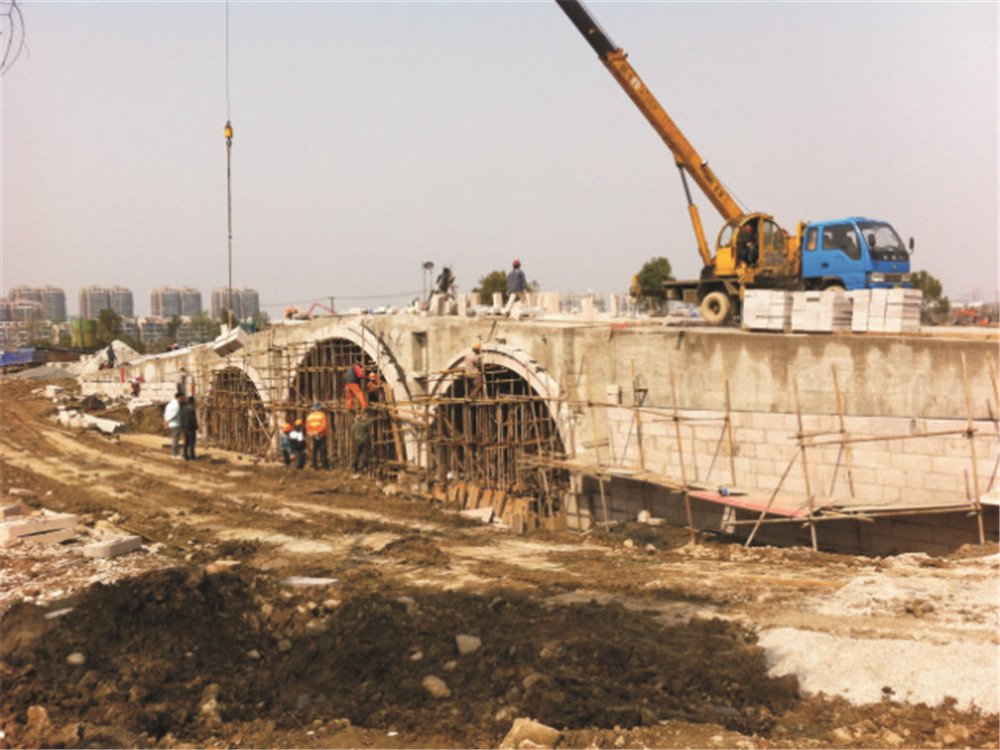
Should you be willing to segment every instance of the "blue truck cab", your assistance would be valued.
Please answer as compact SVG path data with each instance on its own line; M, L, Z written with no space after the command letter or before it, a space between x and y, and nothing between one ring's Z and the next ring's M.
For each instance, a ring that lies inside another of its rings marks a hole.
M801 272L803 285L808 289L843 288L847 290L898 287L910 287L910 251L914 242L909 240L909 250L889 223L858 217L851 217L838 220L808 223L802 228L801 243Z

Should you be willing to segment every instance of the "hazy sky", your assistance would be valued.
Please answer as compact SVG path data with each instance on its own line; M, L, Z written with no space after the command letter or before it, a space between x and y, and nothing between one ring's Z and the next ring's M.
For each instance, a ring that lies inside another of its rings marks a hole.
M263 308L275 316L289 303L336 300L336 308L406 303L422 291L424 261L451 265L463 293L491 270L507 270L515 257L544 291L624 293L645 260L666 255L678 278L696 278L700 264L677 171L666 148L553 0L513 2L229 2L227 102L227 3L223 2L63 2L21 0L28 49L0 80L0 287L52 284L64 288L73 315L80 286L121 284L134 290L137 314L149 314L149 291L160 284L199 287L207 308L211 288L228 284L225 120L232 119L233 285L258 288ZM998 4L994 2L592 2L586 5L717 175L749 210L767 211L792 233L798 222L858 215L891 221L903 238L916 238L914 266L938 277L951 299L996 298L998 270ZM722 220L699 194L702 218L712 242Z

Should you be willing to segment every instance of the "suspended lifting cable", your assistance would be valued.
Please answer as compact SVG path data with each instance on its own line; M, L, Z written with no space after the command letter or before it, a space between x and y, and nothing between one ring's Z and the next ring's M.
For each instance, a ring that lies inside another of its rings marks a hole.
M231 179L231 151L233 132L230 115L229 44L229 0L226 0L225 65L226 113L227 119L224 131L226 141L227 163L227 216L228 238L228 322L231 331L233 327L232 267L232 202Z

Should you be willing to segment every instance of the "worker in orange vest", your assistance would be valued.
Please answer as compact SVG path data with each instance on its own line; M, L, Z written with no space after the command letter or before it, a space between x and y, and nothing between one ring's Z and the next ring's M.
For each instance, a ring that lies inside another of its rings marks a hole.
M346 406L349 410L354 407L354 402L355 398L358 400L360 408L368 408L368 403L362 386L365 382L364 372L362 368L359 364L355 363L348 368L345 385L346 395Z
M321 459L324 470L329 469L326 441L329 428L329 421L326 413L322 408L322 404L318 402L313 404L313 409L306 418L306 432L312 439L312 468L316 470Z

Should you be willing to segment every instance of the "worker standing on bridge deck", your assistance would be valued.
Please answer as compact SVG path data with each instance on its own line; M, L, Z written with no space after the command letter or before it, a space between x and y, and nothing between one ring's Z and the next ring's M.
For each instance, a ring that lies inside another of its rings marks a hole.
M358 400L360 408L367 408L368 404L364 391L364 385L365 381L364 372L360 364L354 363L348 368L345 387L346 393L346 407L351 410L354 406L355 397Z
M329 470L329 464L327 450L327 436L329 428L329 420L320 402L313 403L313 409L306 419L306 433L312 438L312 468L317 471L320 460L324 470Z
M518 260L514 260L512 269L507 276L507 289L508 299L506 309L510 309L517 300L524 304L526 297L525 293L527 286L525 274L521 268L521 262Z

